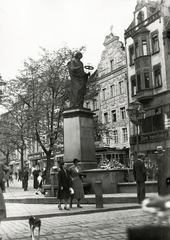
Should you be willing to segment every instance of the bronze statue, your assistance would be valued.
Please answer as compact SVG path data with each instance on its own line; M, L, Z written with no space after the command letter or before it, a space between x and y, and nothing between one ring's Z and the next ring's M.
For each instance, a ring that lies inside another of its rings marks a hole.
M86 86L88 78L88 75L89 77L90 73L85 73L83 64L80 60L83 56L81 52L77 52L74 57L74 59L69 62L68 61L68 66L69 72L71 79L70 100L70 107L83 107L84 100L84 96L86 92Z

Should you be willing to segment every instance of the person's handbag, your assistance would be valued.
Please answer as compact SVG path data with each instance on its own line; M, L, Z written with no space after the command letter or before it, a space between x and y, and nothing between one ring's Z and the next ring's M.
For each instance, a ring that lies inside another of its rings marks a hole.
M70 192L70 195L73 195L74 193L74 192L73 188L69 188Z

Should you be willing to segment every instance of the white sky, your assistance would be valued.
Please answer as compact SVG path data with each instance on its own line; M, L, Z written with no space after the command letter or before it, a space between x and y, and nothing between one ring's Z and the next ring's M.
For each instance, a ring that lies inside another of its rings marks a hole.
M67 44L68 47L75 48L85 45L87 48L82 60L84 64L90 63L96 68L100 60L102 52L104 49L103 43L106 36L110 34L110 28L113 24L113 33L120 37L120 41L124 42L124 30L128 28L133 19L133 14L137 1L138 0L0 0L0 73L5 81L15 77L18 73L18 69L22 69L22 62L29 57L33 58L37 58L37 53L40 52L39 46L51 51L56 50L63 46L63 42Z

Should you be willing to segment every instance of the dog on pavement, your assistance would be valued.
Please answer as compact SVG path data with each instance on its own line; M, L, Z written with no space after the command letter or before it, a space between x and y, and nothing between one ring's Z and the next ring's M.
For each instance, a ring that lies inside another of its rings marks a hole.
M38 217L34 217L32 215L29 219L30 233L31 238L32 236L32 240L35 240L34 235L34 229L37 228L38 228L38 237L40 240L40 235L41 221Z

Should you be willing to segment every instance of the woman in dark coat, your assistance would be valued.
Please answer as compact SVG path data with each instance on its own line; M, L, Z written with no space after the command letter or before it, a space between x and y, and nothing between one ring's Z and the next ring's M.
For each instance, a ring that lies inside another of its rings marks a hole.
M58 206L59 210L62 210L61 203L62 203L62 199L64 199L65 205L64 209L66 210L70 210L69 209L67 206L67 202L70 196L70 192L71 180L69 172L67 169L67 167L66 163L62 162L60 168L60 169L58 173L58 181L59 185L58 192L59 205Z
M34 189L38 189L38 180L37 179L39 175L40 170L38 165L36 165L36 168L33 172L34 179L33 183L33 187Z

